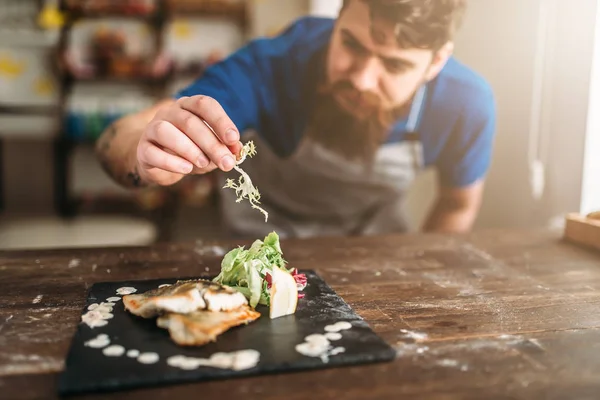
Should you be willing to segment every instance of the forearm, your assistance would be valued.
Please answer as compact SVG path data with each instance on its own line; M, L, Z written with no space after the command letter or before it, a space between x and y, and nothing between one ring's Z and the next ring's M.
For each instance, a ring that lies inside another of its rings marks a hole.
M132 188L141 187L142 183L137 170L135 153L136 151L136 144L143 132L143 128L136 129L128 126L121 121L117 121L111 124L98 140L96 146L96 153L99 161L105 172L117 183L125 187Z
M440 185L438 188L438 197L423 227L423 231L430 232L455 233L465 233L471 230L479 212L481 203L485 180L481 179L465 187L456 187Z
M160 103L150 109L124 117L116 121L105 130L96 143L96 154L100 163L105 171L114 181L123 186L129 188L137 188L145 186L138 170L137 159L137 146L146 126L152 119L160 107L172 101L168 100Z
M431 211L427 219L423 228L424 232L457 233L465 233L471 230L477 214L477 210L473 207L460 206L446 203L442 200L438 200Z

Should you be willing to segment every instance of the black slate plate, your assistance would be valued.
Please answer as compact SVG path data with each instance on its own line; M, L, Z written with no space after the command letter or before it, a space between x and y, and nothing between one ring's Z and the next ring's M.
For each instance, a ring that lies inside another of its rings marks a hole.
M161 385L287 372L389 361L395 358L395 351L371 330L367 324L313 271L301 271L307 275L308 284L304 291L306 297L300 300L295 314L271 320L268 315L268 308L259 306L257 310L263 315L258 320L246 326L236 327L219 336L217 341L202 347L190 348L181 347L172 342L166 330L157 327L155 319L144 320L125 311L122 301L117 301L113 310L114 318L107 321L108 325L92 329L83 323L79 325L66 360L65 371L61 374L59 382L59 393L64 396L89 392L100 392L122 390ZM203 367L189 371L169 366L166 361L170 356L179 355L190 357L208 358L216 352L229 352L253 348L260 352L260 360L256 368L240 371ZM324 327L340 321L349 321L353 328L341 332L342 339L331 343L336 347L345 347L345 352L331 357L325 362L320 358L303 356L294 349L296 345L302 343L307 335L324 332ZM161 284L175 284L174 280L133 281L98 283L90 289L85 312L90 304L103 302L110 297L119 297L115 291L121 287L134 287L140 293L157 287ZM159 354L160 360L154 364L141 364L133 357L106 357L101 349L86 347L84 343L100 334L108 335L111 343L142 352L154 352Z

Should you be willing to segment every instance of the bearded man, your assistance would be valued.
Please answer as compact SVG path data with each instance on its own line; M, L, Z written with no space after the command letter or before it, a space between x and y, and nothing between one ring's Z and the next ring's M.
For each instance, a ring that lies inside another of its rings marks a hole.
M339 235L365 235L407 231L404 204L406 194L416 175L426 167L438 168L438 197L424 227L424 231L465 232L471 229L479 211L486 174L489 168L495 132L495 107L493 94L488 82L453 56L453 41L466 7L465 0L345 0L337 19L301 17L278 36L254 40L224 60L210 67L199 79L173 97L146 110L125 117L113 124L98 141L97 153L108 174L124 186L173 185L189 174L203 174L216 170L223 184L239 156L243 141L254 140L258 154L241 165L261 193L261 207L269 212L268 221L246 203L236 203L236 192L228 188L220 191L221 218L231 235L255 238L276 230L282 238Z

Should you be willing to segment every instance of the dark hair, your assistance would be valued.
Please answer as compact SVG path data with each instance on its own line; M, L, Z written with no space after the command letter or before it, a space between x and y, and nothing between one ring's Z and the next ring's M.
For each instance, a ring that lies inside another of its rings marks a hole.
M344 0L342 10L352 1L361 1L369 5L372 20L380 19L392 24L394 32L398 45L405 48L418 48L438 50L447 42L452 40L461 23L466 7L466 0Z

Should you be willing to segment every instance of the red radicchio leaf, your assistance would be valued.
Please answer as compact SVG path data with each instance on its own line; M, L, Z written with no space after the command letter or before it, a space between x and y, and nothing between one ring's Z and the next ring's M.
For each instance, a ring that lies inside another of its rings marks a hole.
M265 279L267 282L267 287L269 290L272 286L272 278L270 274L268 273L266 273Z
M305 274L299 274L295 268L292 272L292 274L297 284L298 288L299 291L304 289L306 287L307 283L307 279Z
M299 274L297 270L297 269L294 268L291 273L297 285L299 291L304 289L306 287L307 283L307 279L305 274ZM272 284L272 278L270 274L266 272L265 279L267 282L267 288L271 290ZM304 298L306 294L300 293L299 292L298 297L299 298Z

